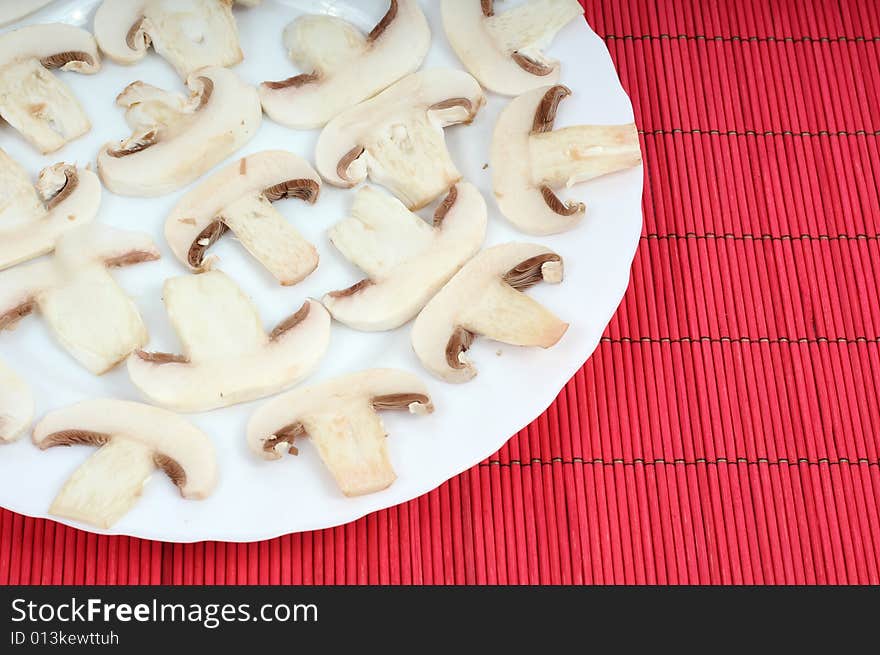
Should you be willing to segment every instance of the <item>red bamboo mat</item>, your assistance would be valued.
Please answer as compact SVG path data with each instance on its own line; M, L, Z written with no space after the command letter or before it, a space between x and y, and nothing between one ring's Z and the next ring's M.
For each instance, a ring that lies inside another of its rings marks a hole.
M586 0L587 19L605 39L635 106L646 158L645 225L628 293L599 348L546 413L492 457L428 495L345 526L248 545L216 543L173 545L121 537L104 538L0 510L0 584L35 583L119 584L202 583L880 583L880 298L880 143L880 4L868 0Z

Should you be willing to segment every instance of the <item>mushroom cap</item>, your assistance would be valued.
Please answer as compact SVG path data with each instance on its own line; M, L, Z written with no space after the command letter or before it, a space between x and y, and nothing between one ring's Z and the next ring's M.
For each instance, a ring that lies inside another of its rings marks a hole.
M92 221L98 212L101 199L101 187L97 175L86 169L66 164L56 164L46 168L41 172L37 186L42 197L38 196L26 172L0 148L0 270L7 268L52 251L57 240L64 234L75 228Z
M560 28L585 11L577 0L531 0L501 15L495 15L493 0L442 0L441 6L444 29L454 51L470 73L488 90L504 95L515 96L541 85L556 84L560 75L560 63L543 56L539 49L548 45ZM493 30L490 21L501 27ZM517 34L517 30L525 30L524 34Z
M58 23L25 26L0 35L0 70L13 62L28 59L37 59L47 68L90 74L100 71L100 60L95 40L89 32L75 26Z
M194 263L191 258L192 251L211 226L222 220L223 210L245 196L262 193L275 200L287 197L296 197L311 203L317 201L322 180L315 170L302 158L290 152L279 150L271 150L250 155L220 170L187 193L175 206L165 223L165 236L175 256L192 271L202 270L204 255L209 246L200 248L199 262Z
M562 280L562 259L551 250L541 245L525 243L507 243L483 250L467 263L425 307L415 321L411 335L413 349L425 367L443 380L455 383L467 382L477 374L476 368L463 355L475 336L481 335L512 345L550 347L560 340L569 327L533 299L520 292L541 281L556 283Z
M493 135L490 156L494 193L501 213L520 230L533 235L548 235L563 232L576 226L584 217L586 209L582 203L561 201L552 187L574 184L638 165L642 161L636 125L574 126L555 131L553 127L559 103L572 93L567 87L558 85L534 89L512 100L499 116Z
M328 416L343 415L352 408L372 407L376 411L387 408L408 408L411 413L431 413L433 408L427 388L418 376L403 370L393 369L371 369L334 378L324 382L291 390L267 402L255 412L248 423L247 440L252 451L264 459L273 460L281 459L286 450L277 445L267 448L267 444L284 428L304 420L308 422L308 416Z
M127 365L132 382L153 402L167 408L185 412L204 411L264 397L290 387L303 379L315 369L327 351L330 337L330 316L320 303L310 300L295 314L283 322L270 334L266 334L253 304L225 274L218 270L199 275L174 278L166 281L163 296L173 325L184 347L184 356L137 352L129 357Z
M577 211L560 213L553 210L533 180L530 142L538 114L542 113L552 121L560 100L570 93L565 87L546 86L535 89L512 100L499 116L494 132L490 153L494 194L502 214L516 226L529 234L546 235L562 232L572 228L583 219L585 211L582 205ZM554 88L565 89L558 94L548 95ZM545 97L553 101L545 106Z
M343 254L368 274L368 278L351 289L326 295L322 301L335 319L358 330L373 331L394 329L414 318L423 307L481 246L485 237L487 222L486 204L476 187L468 183L460 183L451 189L435 214L435 224L432 228L418 216L409 212L399 201L369 186L360 187L351 217L330 230L330 239Z
M477 81L467 73L452 69L434 69L411 74L397 82L375 97L341 113L328 123L319 137L316 149L316 166L321 175L328 183L345 188L352 187L364 181L371 167L370 145L379 133L389 130L406 116L412 114L427 115L437 129L459 123L471 121L485 101L485 97ZM394 175L396 171L384 171L385 175Z
M14 441L20 437L33 420L34 410L34 401L32 393L28 385L12 370L0 361L0 445Z
M93 27L96 40L104 54L111 59L119 63L130 64L137 62L144 56L148 47L148 43L142 34L139 39L137 30L131 30L142 19L148 0L104 0L95 12Z
M150 46L171 64L184 79L196 70L209 66L229 66L239 63L242 58L235 21L231 11L232 0L104 0L95 13L94 22L95 37L104 54L120 64L132 64L142 59Z
M102 445L118 435L139 443L153 451L156 464L170 474L184 498L203 499L210 495L216 486L218 475L215 449L211 439L203 432L181 417L165 410L139 403L110 399L96 399L83 402L48 413L34 428L33 441L40 449L77 444Z
M7 2L0 4L0 26L14 22L38 10L51 2L53 0L15 0L15 2Z
M256 90L242 81L235 73L224 68L210 67L197 71L186 81L198 101L185 112L177 111L171 125L156 125L156 142L119 156L117 143L106 144L98 154L98 166L101 178L109 190L122 195L153 196L165 194L188 184L242 146L255 135L261 122L262 112ZM161 100L135 98L129 109L129 116L139 105L151 102L168 103L168 97ZM137 93L157 95L153 89L133 90L132 96ZM131 99L124 91L118 101L127 102Z
M264 109L271 118L284 125L298 129L310 129L322 126L341 112L373 96L403 77L417 70L427 54L431 40L430 28L417 0L392 0L387 14L366 38L352 25L338 18L324 15L305 15L292 22L285 31L285 42L295 63L303 69L304 73L280 82L265 82L258 88Z

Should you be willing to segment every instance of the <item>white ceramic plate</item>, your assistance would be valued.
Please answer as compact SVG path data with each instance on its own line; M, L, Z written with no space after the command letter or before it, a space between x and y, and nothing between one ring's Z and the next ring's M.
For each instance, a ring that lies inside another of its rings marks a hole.
M567 194L588 204L588 217L576 231L545 239L518 234L499 214L492 199L488 155L493 126L507 99L490 94L489 102L473 124L446 130L451 152L467 180L479 186L490 207L487 245L513 241L538 241L556 250L565 260L566 279L562 285L540 285L529 292L572 325L562 341L553 350L521 349L479 339L470 353L480 372L471 384L456 386L439 382L422 369L410 347L409 325L389 333L363 334L334 323L329 355L308 383L371 367L400 367L424 376L437 409L429 418L385 411L391 457L399 478L387 491L355 499L344 498L307 440L302 443L299 457L271 463L258 459L247 448L244 437L247 420L261 401L190 417L216 441L222 481L210 500L185 502L165 475L155 474L135 508L117 524L113 533L177 542L208 540L253 541L288 533L335 526L419 496L490 455L549 406L562 387L594 351L627 286L631 264L641 231L642 168L576 187ZM322 261L317 271L298 286L283 289L229 236L211 250L221 257L220 264L256 302L268 327L300 307L306 297L320 298L325 291L349 286L363 276L330 245L325 230L347 215L354 193L325 186L319 203L311 209L292 199L275 205L318 247ZM82 102L94 126L91 132L54 155L41 157L7 126L0 127L0 145L35 177L41 167L59 161L93 162L101 144L128 135L121 110L114 105L115 95L136 78L182 92L183 86L169 65L151 51L142 62L127 68L105 60L99 75L60 74ZM14 332L0 333L0 356L33 385L38 415L93 396L143 400L129 380L124 366L98 379L77 365L53 340L38 315L26 318ZM557 125L630 123L634 115L603 42L579 19L561 32L548 53L564 62L562 79L575 93L561 104ZM105 191L99 221L152 234L163 254L162 261L119 270L115 275L140 308L151 334L150 350L179 351L160 298L164 279L186 273L165 244L162 229L167 213L186 190L157 199L122 198ZM236 70L250 84L295 74L282 46L282 28L300 12L332 12L368 31L384 13L388 0L265 1L260 8L235 10L246 59ZM42 518L63 482L94 450L86 447L39 451L26 439L0 449L0 506ZM257 136L231 159L270 148L286 148L311 160L318 132L295 132L265 119ZM90 28L97 0L57 0L22 23L62 21ZM423 1L433 32L433 45L424 67L461 67L444 37L438 1Z

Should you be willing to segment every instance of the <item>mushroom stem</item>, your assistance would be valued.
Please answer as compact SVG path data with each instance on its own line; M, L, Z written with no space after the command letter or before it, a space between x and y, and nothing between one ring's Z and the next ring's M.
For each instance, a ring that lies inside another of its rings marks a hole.
M117 436L97 451L76 470L61 490L50 507L51 514L107 529L113 525L134 506L155 469L154 451L138 440Z
M44 318L58 339L78 361L96 375L103 374L127 357L129 353L143 346L147 339L147 332L136 307L102 265L92 265L78 272L73 277L53 288L44 291L40 296L39 305ZM88 307L83 306L84 300L88 298Z
M389 458L386 445L386 433L382 420L373 408L369 400L365 399L353 403L343 414L320 413L309 417L305 426L323 461L330 470L345 496L357 496L382 490L391 485L396 477Z
M295 285L313 272L317 267L319 259L317 251L288 220L275 209L261 190L260 192L249 194L223 209L222 221L235 235L252 256L264 265L275 278L284 286Z
M503 343L519 346L533 346L548 348L556 344L567 331L568 325L532 298L518 291L502 280L497 280L488 286L477 303L462 314L460 320L462 327L469 331Z
M446 146L442 127L432 122L428 115L419 112L392 124L378 135L372 147L368 147L373 180L391 190L411 211L421 209L460 180L461 176L452 159Z
M638 133L634 124L606 126L574 126L537 134L532 134L529 141L532 181L535 185L547 185L554 188L572 185L636 166L642 161Z
M91 125L82 107L71 91L36 59L26 59L6 66L0 79L0 115L44 154L58 150L66 143L88 132Z

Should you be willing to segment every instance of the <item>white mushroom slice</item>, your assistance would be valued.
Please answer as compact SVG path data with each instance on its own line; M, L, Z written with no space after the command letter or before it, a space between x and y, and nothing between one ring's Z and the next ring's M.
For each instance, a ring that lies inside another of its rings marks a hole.
M100 182L95 174L85 169L62 163L45 168L41 172L35 189L24 170L0 148L0 270L50 252L55 248L55 243L64 233L93 220L100 206L101 190Z
M568 325L537 302L521 292L542 281L556 284L562 280L563 266L561 257L543 246L524 243L508 243L484 250L467 263L427 305L415 321L412 332L412 343L416 354L427 369L445 381L455 383L467 382L477 374L477 370L465 355L476 336L484 336L509 345L549 348L556 344L567 331Z
M0 3L0 26L9 24L37 11L51 2L53 0L15 0L11 1L7 0L6 2Z
M472 184L460 183L453 187L434 215L433 227L405 208L399 201L369 186L362 187L358 192L349 218L330 229L330 239L346 258L353 262L369 276L348 289L329 293L322 301L336 320L356 329L370 331L395 329L415 317L422 308L481 246L485 237L487 222L486 205L479 191Z
M522 231L536 235L554 234L573 228L583 217L587 208L581 203L563 203L553 190L563 186L567 187L608 174L637 166L642 162L638 133L635 124L599 126L577 126L552 130L560 100L572 93L565 86L554 86L533 90L513 100L500 116L494 132L491 153L494 191L501 213Z
M205 68L192 75L187 82L192 94L189 98L162 90L143 82L133 82L117 97L117 104L127 108L126 118L133 132L132 136L120 143L105 145L98 155L98 165L101 178L109 190L122 195L139 196L156 196L171 192L188 184L248 142L256 133L261 121L262 112L256 90L245 84L235 73L223 68Z
M76 404L50 413L34 428L33 441L42 451L55 446L91 445L100 448L73 473L54 500L49 511L53 515L78 521L108 530L134 506L156 468L165 472L186 499L206 499L216 487L218 475L215 449L209 437L186 420L170 412L138 403L107 399L97 399Z
M91 125L81 106L72 93L50 70L55 69L91 74L100 70L100 62L94 38L86 31L66 24L46 24L28 26L0 35L0 116L44 154L55 151L70 141L88 132Z
M266 334L254 305L226 275L217 270L200 275L192 275L166 280L163 296L169 316L183 346L184 355L137 351L128 359L128 370L134 384L153 402L167 408L185 412L206 411L268 396L292 386L312 373L327 351L330 335L330 316L320 303L309 300L293 315L279 324L270 334Z
M122 64L131 64L143 59L150 44L158 54L169 62L183 79L200 68L212 66L226 67L239 63L243 57L240 47L236 24L231 9L233 0L105 0L96 12L94 20L95 37L102 51L111 59ZM257 3L252 0L246 2L238 2L252 7Z
M244 158L211 176L188 193L174 208L166 221L165 235L176 257L193 271L198 272L210 267L212 263L206 256L207 251L227 230L233 232L242 245L284 285L296 284L314 271L319 261L317 250L273 206L273 202L286 198L296 198L313 205L318 199L321 183L320 177L305 160L292 153L281 151L264 151Z
M530 0L504 13L495 13L495 0L442 0L442 11L444 28L451 45L464 65L486 88L499 94L515 96L541 85L556 84L560 75L560 63L545 56L542 51L551 43L561 28L585 12L578 0Z
M340 114L325 127L318 140L316 156L318 170L326 181L336 186L352 187L364 181L368 175L375 182L388 188L411 210L421 209L462 179L445 145L443 128L455 124L471 122L485 102L485 97L477 81L464 72L448 69L438 69L409 75L378 95Z
M430 47L431 37L429 26L417 0L391 0L388 12L366 37L354 26L339 18L326 15L305 15L295 20L285 29L284 42L293 63L306 72L281 81L265 82L259 87L264 110L271 118L288 127L306 129L321 127L341 112L373 96L403 77L418 70Z
M158 259L160 255L148 235L114 229L92 223L69 232L58 241L54 257L22 266L0 273L0 330L11 328L22 318L38 308L57 338L73 357L94 374L103 374L147 342L147 332L136 307L106 269Z
M19 438L30 425L33 419L34 409L34 399L29 386L13 371L0 361L0 445L14 441Z
M374 369L340 377L313 386L296 389L274 399L258 409L249 422L247 440L253 452L268 460L281 459L285 453L298 454L295 439L308 435L315 444L321 458L346 496L358 496L383 490L392 484L396 478L386 447L386 432L378 410L407 409L414 414L426 414L434 410L425 386L418 377L405 371L389 369Z

